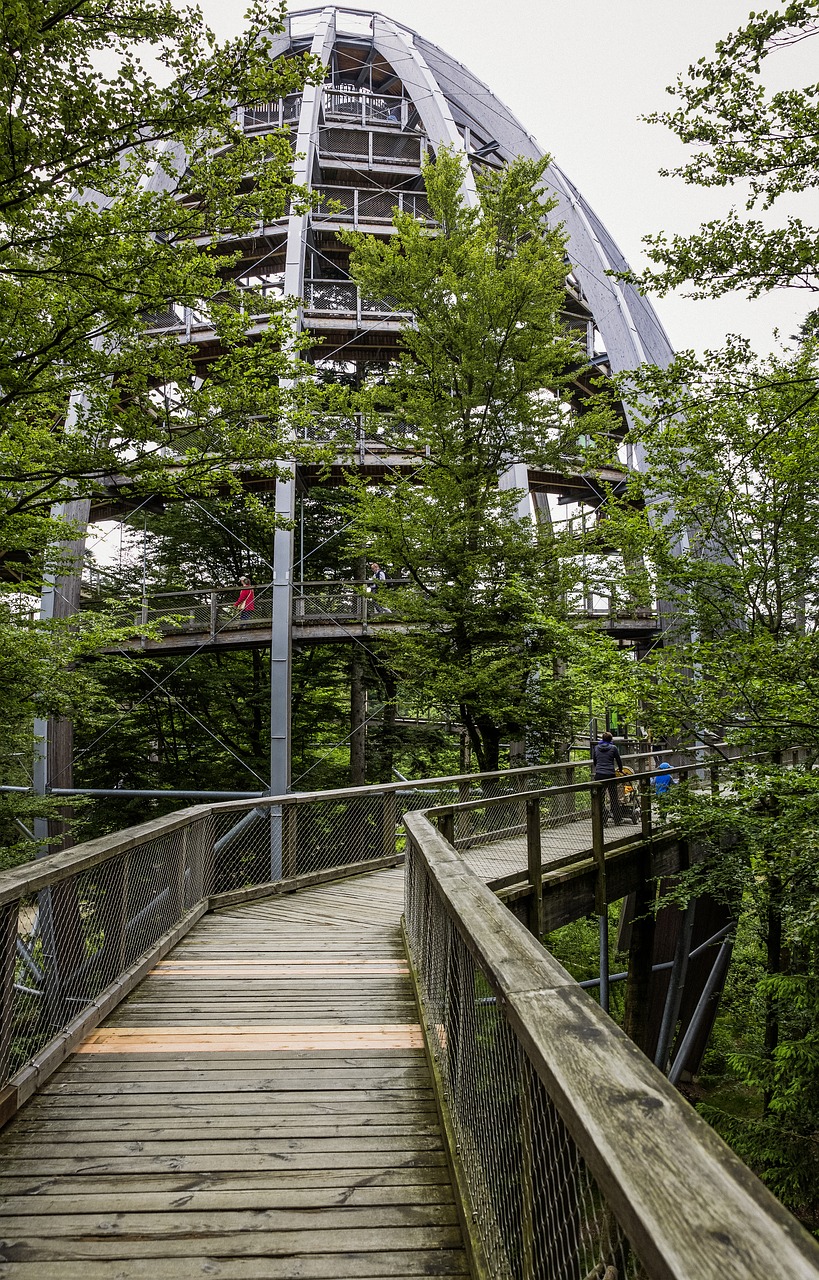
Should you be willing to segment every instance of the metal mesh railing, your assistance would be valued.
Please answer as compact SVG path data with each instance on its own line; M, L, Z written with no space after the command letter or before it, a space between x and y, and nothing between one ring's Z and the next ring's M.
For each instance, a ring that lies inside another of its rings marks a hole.
M408 166L420 171L424 144L424 139L419 135L408 133L383 133L355 128L332 127L320 128L319 143L320 160L330 164L335 159L358 164L380 164L403 169Z
M263 800L256 803L214 807L215 832L213 894L222 894L284 880L290 880L396 855L401 837L397 828L401 810L394 791L362 790L362 793L330 793L319 799L289 797L276 801Z
M380 863L402 854L405 844L404 815L413 810L441 808L450 813L464 859L486 850L494 857L506 847L524 872L527 865L527 799L534 794L542 808L543 831L555 836L583 824L582 798L589 794L588 761L312 794L306 793L219 804L171 815L57 855L51 855L0 875L0 953L4 958L0 980L0 1084L62 1032L199 905L208 897ZM574 808L556 798L567 793L565 777L573 777ZM498 867L474 863L487 878Z
M379 94L353 85L336 88L324 87L324 112L326 120L343 120L363 125L372 124L399 129L406 128L410 107L408 99L397 96Z
M428 199L425 193L386 189L353 188L337 186L322 186L314 189L324 197L323 205L313 213L313 221L339 221L351 223L355 226L365 223L391 223L396 209L428 222L433 221Z
M157 625L163 634L206 632L212 634L250 624L258 625L271 622L273 599L272 584L260 584L253 587L253 608L247 608L245 601L240 609L237 604L242 587L238 586L161 593L150 597L140 613L140 621Z
M470 1199L471 1217L482 1247L488 1275L505 1280L536 1276L556 1280L631 1280L644 1275L623 1230L590 1173L557 1108L505 1012L503 988L488 964L479 964L468 943L468 933L441 892L411 822L406 873L405 919L408 939L421 991L428 1043L437 1066ZM498 905L500 926L506 910Z
M333 315L342 314L346 316L409 316L409 312L401 310L397 300L391 298L369 299L360 296L355 284L346 280L320 280L312 279L304 281L304 299L306 308L312 315Z
M723 1280L770 1280L770 1276L819 1276L817 1245L682 1099L662 1075L510 913L421 812L406 817L405 927L425 1034L445 1118L477 1274L496 1280Z
M100 996L200 904L210 891L213 846L212 821L209 811L196 810L148 825L149 829L126 840L93 842L104 847L101 854L86 855L79 847L74 871L51 857L17 869L0 878L0 927L3 943L0 1055L0 1084L13 1075L95 1003Z
M527 792L537 792L535 799L537 810L535 827L543 869L555 868L593 854L596 842L600 851L641 835L644 819L640 798L639 779L634 773L604 782L592 783L590 762L571 762L553 767L548 776L534 771L523 779L510 774L483 785L462 786L456 804L428 808L461 856L483 880L492 881L525 873L531 861L532 826L527 813ZM650 769L656 756L625 756L624 763L638 769ZM594 818L595 805L599 807L599 818Z

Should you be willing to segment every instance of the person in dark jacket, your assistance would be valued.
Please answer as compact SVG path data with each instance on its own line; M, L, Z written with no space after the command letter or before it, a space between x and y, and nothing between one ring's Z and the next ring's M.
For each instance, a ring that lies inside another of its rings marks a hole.
M617 777L617 771L622 769L622 761L618 750L609 731L604 731L600 741L591 744L595 780L612 779L605 789L608 794L611 812L615 825L620 825L623 820Z

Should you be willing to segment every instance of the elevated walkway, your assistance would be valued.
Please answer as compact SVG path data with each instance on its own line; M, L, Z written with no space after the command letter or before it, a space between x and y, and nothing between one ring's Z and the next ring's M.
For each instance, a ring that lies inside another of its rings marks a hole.
M205 917L96 1031L0 1137L0 1276L91 1280L116 1277L217 1277L460 1276L469 1273L400 927L404 871L399 867L273 900L218 911Z
M643 773L640 825L603 827L603 785L583 779L587 761L415 783L426 812L406 812L407 784L237 801L172 814L0 874L0 1123L0 1280L257 1280L473 1276L485 1280L819 1280L819 1249L605 1013L601 947L601 1004L592 1001L538 942L543 927L578 919L679 870L687 854L672 828L655 822Z
M145 634L124 641L118 647L128 651L183 653L269 647L275 603L273 583L256 584L253 612L246 617L240 616L235 607L241 587L203 586L182 591L159 593L123 611L122 623L145 627ZM343 642L385 632L406 630L407 624L401 620L401 596L406 580L388 580L379 597L372 594L368 582L336 580L293 583L290 598L292 642L300 644ZM623 643L646 640L659 632L659 621L652 611L614 612L607 607L578 610L578 621L584 619ZM112 600L88 597L82 602L85 608L111 607Z

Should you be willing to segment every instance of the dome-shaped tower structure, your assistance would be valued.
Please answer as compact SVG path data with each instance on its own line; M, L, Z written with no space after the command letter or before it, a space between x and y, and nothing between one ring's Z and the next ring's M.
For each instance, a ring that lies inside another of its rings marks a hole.
M430 219L422 173L423 157L445 147L465 158L464 199L477 204L476 174L481 166L499 167L519 156L538 159L545 153L503 103L461 63L402 24L380 14L331 6L292 13L270 43L273 58L310 53L326 68L325 80L283 100L236 109L243 128L251 136L286 127L296 156L296 181L322 196L311 211L295 211L228 244L240 259L230 272L236 284L251 286L263 297L299 299L296 324L317 340L305 358L369 369L394 358L405 317L393 311L388 302L363 299L348 273L349 252L337 232L352 228L388 237L395 207ZM585 336L586 352L597 371L621 372L647 361L665 366L672 356L671 346L648 300L607 273L628 265L607 230L562 171L551 163L543 184L558 203L548 217L562 224L569 238L564 321ZM310 468L291 463L289 477L276 481L276 510L285 519L276 535L273 559L271 671L271 788L275 794L288 790L290 782L290 682L293 624L294 536L297 490L311 484ZM601 498L593 477L535 473L518 463L501 483L528 493L543 515L572 502L596 508ZM203 374L219 346L208 316L191 310L152 318L151 330L197 344ZM352 463L375 475L384 474L383 446L360 429L354 452L341 459L340 471ZM177 189L178 181L167 166L157 168L152 185ZM264 313L251 317L248 340L265 325ZM97 504L96 520L118 510L116 495L109 507ZM623 469L636 464L623 445L619 455ZM177 173L185 172L185 156L178 147ZM231 636L231 645L255 642ZM617 486L617 472L606 478Z
M423 154L447 147L466 158L464 198L477 203L474 175L478 166L500 166L518 156L541 158L543 150L502 102L463 65L404 25L377 13L329 7L290 14L285 32L276 38L272 52L285 56L308 51L326 67L326 81L287 101L244 112L244 128L251 133L289 123L298 157L297 179L324 197L316 211L291 216L286 227L270 229L269 244L253 245L254 258L267 251L264 274L252 283L301 298L298 323L321 339L322 360L342 351L346 362L388 360L394 353L402 320L386 306L361 299L346 270L348 251L339 241L337 231L349 227L387 236L396 205L422 218L429 215L421 172ZM595 213L559 168L551 164L543 184L558 202L550 217L564 225L572 269L567 276L566 318L571 327L585 328L587 351L598 367L616 372L647 362L667 365L673 351L649 301L606 273L626 268L626 260ZM290 601L284 598L273 608L272 697L272 787L284 791L288 784ZM600 501L592 486L585 495L559 478L536 477L514 467L507 483L532 492L540 508L559 500ZM293 577L293 537L282 531L276 546L274 593L286 597ZM277 507L283 515L294 517L295 479L279 488ZM367 441L362 440L358 460L373 456Z

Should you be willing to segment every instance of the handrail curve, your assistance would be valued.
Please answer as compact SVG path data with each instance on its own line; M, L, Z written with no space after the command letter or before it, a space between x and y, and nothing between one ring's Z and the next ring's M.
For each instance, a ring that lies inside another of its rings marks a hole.
M407 849L406 933L417 982L428 1047L433 1056L471 1200L471 1214L490 1276L573 1276L657 1280L815 1280L819 1275L819 1246L617 1026L494 895L422 812L406 815Z

